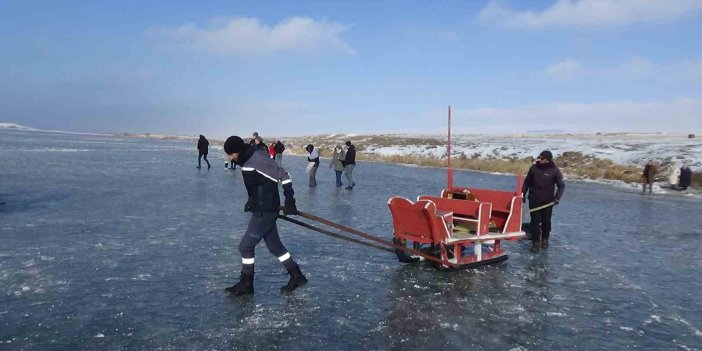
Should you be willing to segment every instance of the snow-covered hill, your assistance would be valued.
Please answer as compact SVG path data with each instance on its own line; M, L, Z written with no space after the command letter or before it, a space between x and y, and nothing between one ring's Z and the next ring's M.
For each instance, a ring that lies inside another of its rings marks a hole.
M644 134L618 133L616 134L557 134L535 135L531 134L521 135L452 135L452 157L472 157L496 159L520 159L537 156L542 150L551 150L556 158L566 152L578 152L601 159L612 160L615 164L641 166L650 159L657 163L686 163L696 171L702 170L702 137L690 137L686 134ZM402 155L428 156L441 158L446 156L446 136L378 135L357 135L336 134L283 139L287 143L298 144L311 143L322 148L331 148L349 139L364 153L376 154L385 156Z

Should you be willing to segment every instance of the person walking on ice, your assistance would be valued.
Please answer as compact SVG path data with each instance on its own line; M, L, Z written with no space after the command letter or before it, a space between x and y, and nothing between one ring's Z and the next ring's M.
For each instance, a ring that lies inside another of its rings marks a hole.
M276 145L272 144L268 146L268 151L270 158L275 158L275 146Z
M564 192L565 186L562 175L558 167L553 163L553 156L551 151L545 150L537 157L535 164L531 166L523 183L523 200L525 203L528 194L531 222L529 228L532 242L531 251L537 252L541 249L547 249L549 245L549 240L551 228L551 219L553 207L559 204L561 198ZM557 185L557 190L554 196L554 190Z
M278 139L274 145L275 155L274 157L279 166L282 166L282 158L285 147L283 143L279 140Z
M198 166L195 168L200 169L201 167L201 159L204 157L205 162L207 163L208 169L210 169L210 164L208 160L207 159L209 143L207 139L202 135L199 135L199 138L197 146L198 152Z
M309 155L307 156L308 161L308 165L306 169L309 176L309 187L317 187L316 177L316 173L318 169L319 165L319 152L312 144L308 144L305 148Z
M239 245L242 261L240 281L224 291L236 295L248 295L254 293L254 277L255 247L263 239L269 251L278 258L290 275L288 283L281 288L281 292L286 293L294 291L298 287L305 285L308 281L302 273L300 268L280 240L276 222L280 207L280 199L278 187L278 183L282 184L284 198L284 215L294 215L298 213L294 197L294 192L289 174L267 155L266 151L260 149L256 146L248 145L238 136L231 136L225 141L224 149L229 158L240 166L244 183L249 197L244 208L244 212L251 212L251 217L246 231Z
M343 163L345 159L345 152L341 145L337 144L333 152L333 156L331 161L328 167L334 170L336 177L336 188L343 186L341 178L344 167Z
M345 145L347 146L347 149L343 163L344 165L344 172L347 178L348 182L347 187L344 189L351 190L355 186L355 182L353 180L353 171L355 167L356 163L355 161L356 155L355 145L352 144L351 141L346 141Z

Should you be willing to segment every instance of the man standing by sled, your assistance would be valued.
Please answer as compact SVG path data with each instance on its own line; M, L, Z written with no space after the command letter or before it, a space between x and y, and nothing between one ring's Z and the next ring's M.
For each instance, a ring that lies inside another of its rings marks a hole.
M562 174L553 161L553 156L550 151L544 150L537 158L534 165L530 168L523 184L523 200L525 203L528 194L531 222L529 230L531 234L532 245L531 250L536 253L541 249L547 249L549 245L549 240L551 228L551 219L553 206L558 205L564 191L565 187Z

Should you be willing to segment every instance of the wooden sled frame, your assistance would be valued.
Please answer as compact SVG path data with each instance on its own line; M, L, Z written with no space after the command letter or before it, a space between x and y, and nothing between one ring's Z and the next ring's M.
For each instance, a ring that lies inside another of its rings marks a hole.
M453 187L441 190L441 198L456 199L459 201L483 203L487 203L491 205L489 219L499 233L506 234L514 234L523 233L521 226L522 222L523 204L523 197L522 193L523 177L518 174L515 190L514 192L482 189L465 187ZM517 236L507 240L516 240L521 236Z
M395 239L402 243L409 242L419 244L429 244L440 260L464 268L469 268L506 259L508 255L501 249L500 240L513 237L502 234L489 234L488 227L491 204L487 203L480 203L454 199L425 196L414 202L402 197L393 197L389 199L388 203L393 219L393 230ZM474 234L453 232L455 219L462 221L477 222L478 233ZM472 246L473 254L463 256L463 250ZM495 242L492 246L484 250L485 242ZM447 264L439 268L450 268Z

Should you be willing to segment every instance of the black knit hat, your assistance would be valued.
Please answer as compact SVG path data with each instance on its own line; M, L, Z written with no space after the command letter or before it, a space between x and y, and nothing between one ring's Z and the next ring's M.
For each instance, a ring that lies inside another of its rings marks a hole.
M553 161L553 156L551 152L547 150L543 150L539 155L539 157L541 157L551 162Z
M244 142L239 136L231 136L225 141L224 146L224 150L226 154L230 155L236 153L240 153L244 149L246 144Z
M347 141L346 140L345 145L350 147L351 145L351 141Z

